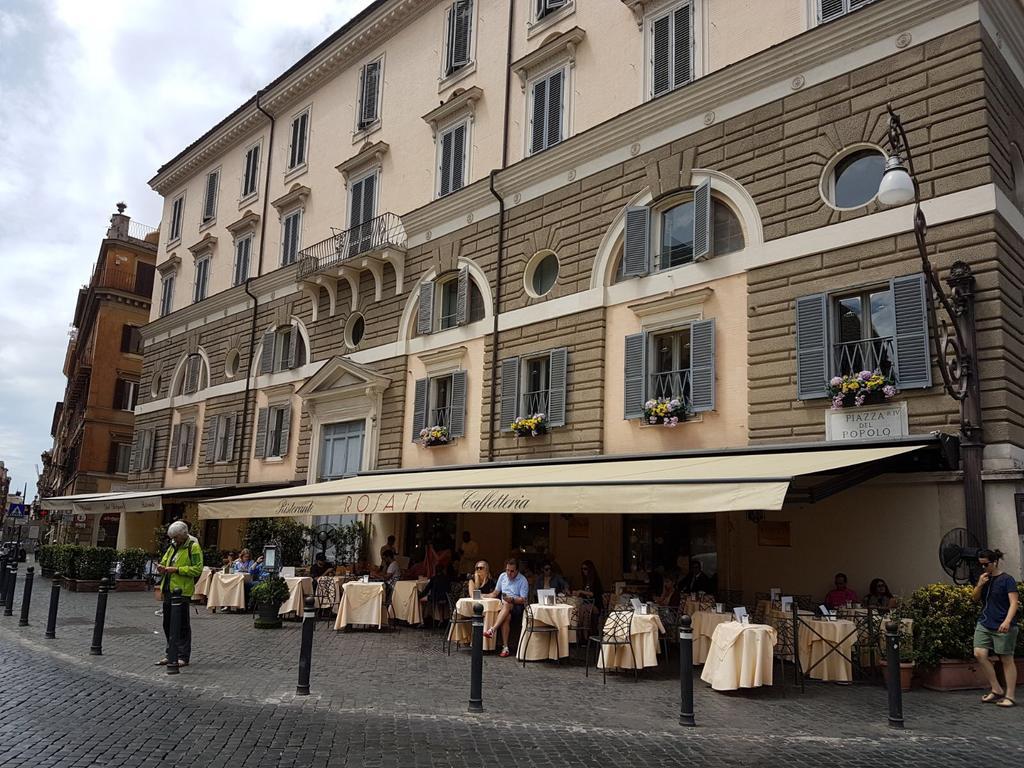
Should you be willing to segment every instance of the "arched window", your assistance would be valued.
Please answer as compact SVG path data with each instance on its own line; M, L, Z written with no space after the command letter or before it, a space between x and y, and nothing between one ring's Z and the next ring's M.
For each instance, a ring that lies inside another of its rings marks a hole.
M179 374L175 384L174 395L189 395L206 388L209 384L209 373L204 357L197 352L187 355L182 366L179 370Z
M481 320L485 317L486 309L482 293L467 266L457 271L453 270L421 283L416 314L417 321L415 331L416 335L424 335L438 332Z
M264 332L260 357L260 374L268 374L297 368L308 362L308 357L305 337L295 322L269 329Z

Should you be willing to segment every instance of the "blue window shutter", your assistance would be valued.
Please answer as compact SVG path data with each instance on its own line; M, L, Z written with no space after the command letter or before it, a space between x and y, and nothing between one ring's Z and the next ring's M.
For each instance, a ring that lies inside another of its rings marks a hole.
M646 395L646 352L647 340L645 332L631 335L625 337L624 372L624 419L634 419L643 417L644 406Z
M500 431L509 431L512 421L518 417L519 379L520 359L516 357L503 359L500 366L501 374L500 409Z
M553 427L565 425L567 367L567 349L563 347L552 350L549 355L549 366L548 370L549 382L548 410L547 417L548 424Z
M429 378L415 380L414 391L414 407L412 429L412 439L414 442L418 440L421 431L426 428L428 392L429 390Z
M895 339L896 355L897 383L900 389L929 388L932 384L927 305L927 294L924 281L926 277L921 273L895 278L891 282L895 319L896 335Z
M716 355L715 332L715 320L713 319L697 321L692 324L690 342L690 387L691 409L695 413L715 410L715 361Z
M449 435L453 438L465 436L465 418L467 391L467 373L464 369L452 373L451 408L449 422Z
M650 210L646 207L629 207L625 213L625 228L623 252L624 275L629 276L639 276L646 275L650 268Z
M796 352L797 374L797 398L803 400L827 397L828 365L827 296L822 293L797 298L796 303Z
M711 256L712 234L712 202L710 188L710 180L706 180L695 188L693 200L693 258L695 262L703 260Z

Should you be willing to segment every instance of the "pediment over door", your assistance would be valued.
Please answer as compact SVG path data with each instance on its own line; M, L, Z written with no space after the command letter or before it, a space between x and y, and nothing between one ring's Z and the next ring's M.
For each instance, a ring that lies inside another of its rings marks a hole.
M369 397L379 395L390 385L390 379L365 366L361 365L341 356L337 356L327 361L298 391L299 396L306 400L314 400L341 399L355 397Z

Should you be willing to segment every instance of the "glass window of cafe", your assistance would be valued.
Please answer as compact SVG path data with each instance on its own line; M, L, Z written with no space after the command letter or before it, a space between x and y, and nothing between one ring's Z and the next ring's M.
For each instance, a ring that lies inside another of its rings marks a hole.
M523 561L522 565L528 568L530 572L536 572L541 562L550 556L550 516L546 514L517 514L512 514L512 548L519 553L519 557Z
M716 522L714 515L622 515L623 547L623 578L643 580L651 573L667 574L677 572L682 575L688 571L691 559L700 561L704 572L712 577L718 573L716 531Z

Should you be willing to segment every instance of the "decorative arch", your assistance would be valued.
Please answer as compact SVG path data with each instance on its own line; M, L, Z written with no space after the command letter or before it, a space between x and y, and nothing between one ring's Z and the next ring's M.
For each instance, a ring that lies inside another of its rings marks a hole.
M398 342L405 342L414 337L413 332L421 285L426 282L433 280L443 273L435 266L423 274L410 292L402 313L398 331ZM468 268L470 277L480 292L484 302L484 321L493 320L493 297L490 284L486 274L474 261L458 256L455 269Z
M252 370L258 373L261 369L264 347L263 340L268 332L277 330L285 325L290 325L297 329L306 353L306 363L312 362L310 337L307 329L301 319L291 314L286 323L279 321L267 324L258 332L257 353L253 359Z
M694 187L706 181L710 182L712 192L729 204L739 218L744 229L745 249L760 246L764 241L762 221L753 198L741 184L726 174L715 170L694 168L690 173L690 186ZM676 190L656 190L660 193L655 195L651 185L640 190L617 213L607 230L598 249L591 276L590 289L597 289L611 285L614 281L615 258L624 233L626 208L637 206L645 206Z
M170 405L174 405L178 398L189 398L197 393L182 393L187 361L193 355L198 355L201 360L201 367L199 381L201 385L205 377L206 387L210 385L210 376L211 368L209 355L201 346L197 346L192 352L187 352L182 354L175 365L169 384L168 395ZM204 386L199 386L197 392L202 390Z

